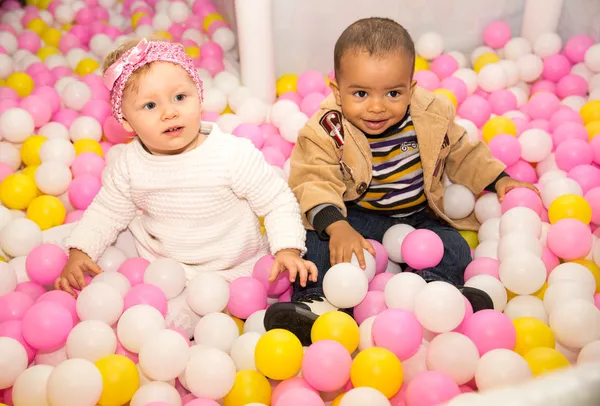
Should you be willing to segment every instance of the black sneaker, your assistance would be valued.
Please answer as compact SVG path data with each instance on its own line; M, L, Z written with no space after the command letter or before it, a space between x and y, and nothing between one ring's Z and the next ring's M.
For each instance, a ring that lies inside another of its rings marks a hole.
M268 307L264 319L264 326L267 331L274 329L284 329L289 331L296 335L301 342L303 346L308 346L312 343L311 336L311 329L316 319L326 312L339 310L335 306L331 305L326 299L320 296L312 296L296 302L275 303Z
M458 288L471 304L474 312L489 309L494 309L494 304L492 298L484 291L476 288L463 286Z

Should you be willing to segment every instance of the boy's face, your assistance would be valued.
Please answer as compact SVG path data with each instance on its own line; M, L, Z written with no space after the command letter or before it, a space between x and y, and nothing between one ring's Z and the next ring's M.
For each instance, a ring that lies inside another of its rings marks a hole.
M396 54L392 53L381 57L372 56L367 52L349 52L341 58L338 81L331 81L331 87L335 96L337 104L341 106L343 115L355 126L368 135L376 135L383 132L393 125L398 123L405 115L416 82L412 81L413 62L401 53Z

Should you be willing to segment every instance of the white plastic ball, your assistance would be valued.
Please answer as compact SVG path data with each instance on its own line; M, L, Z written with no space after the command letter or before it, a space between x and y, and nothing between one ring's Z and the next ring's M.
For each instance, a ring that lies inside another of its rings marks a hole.
M453 76L463 80L467 86L468 94L473 94L477 88L477 73L473 69L467 68L461 68L453 73Z
M245 333L235 340L230 351L230 355L235 364L238 371L245 370L256 370L256 367L254 359L254 351L257 343L261 336L259 333L253 332Z
M593 72L582 62L575 64L571 69L570 73L576 75L580 76L585 79L588 83L590 87L590 89L594 89L591 83L590 82L594 76L594 72Z
M18 219L14 219L7 224L0 232L0 247L4 252L12 257L26 256L33 248L42 243L42 233L38 225L34 222L25 218Z
M67 52L66 57L68 61L71 68L75 69L79 62L83 59L88 57L89 56L87 52L80 48L73 48Z
M600 100L600 88L599 88L590 92L589 96L588 97L588 101L591 101Z
M12 33L8 32L4 31L6 32L0 32L0 46L10 55L14 54L17 51L18 47L18 43L17 39Z
M168 15L171 21L176 24L180 24L186 21L190 15L190 11L188 6L183 2L172 2L169 6L168 11Z
M50 140L57 138L63 139L68 141L70 139L69 135L69 131L66 126L60 123L56 122L49 122L43 126L38 130L38 134L43 136ZM47 145L46 141L43 145Z
M511 87L515 86L518 82L520 77L519 76L519 71L518 66L516 62L511 60L502 60L497 63L503 70L505 74L506 78L506 87Z
M212 75L205 69L201 68L197 68L197 72L199 77L202 82L205 93L206 91L206 90L212 88L213 86L213 80L214 82ZM206 93L204 94L206 98Z
M549 317L549 324L557 340L564 346L575 349L580 349L591 343L600 339L600 310L593 304L581 299L575 299L566 302L554 308Z
M596 73L588 80L589 88L592 89L596 89L600 88L600 73ZM587 69L587 65L584 65L588 71L588 72L593 73L588 67Z
M121 264L127 259L127 255L123 251L118 248L114 246L109 246L100 257L97 262L98 266L106 273L116 273Z
M101 6L106 9L110 9L116 6L118 2L117 0L99 0L98 3Z
M370 387L360 387L358 388L353 388L344 395L339 405L342 406L363 406L367 405L372 406L389 406L390 404L389 400L379 391Z
M168 381L176 378L185 370L189 357L189 349L187 341L183 338L181 334L172 330L166 329L160 331L153 336L149 338L142 344L139 354L139 364L142 370L149 378L159 381Z
M376 316L371 316L362 322L359 327L359 344L358 348L360 352L368 348L371 348L375 346L373 341L372 334L372 327L375 320Z
M583 191L581 187L575 180L568 178L559 178L551 180L545 184L541 191L542 201L545 207L548 208L555 199L561 196L568 194L574 194L579 196L583 196Z
M376 269L376 262L374 257L365 249L363 249L363 253L365 264L365 268L363 271L367 277L368 281L371 282L375 275ZM359 261L355 253L353 253L351 259L350 263L358 267L360 267Z
M530 54L524 56L517 60L517 65L519 69L519 76L522 81L527 82L533 82L537 80L541 75L543 70L543 62L541 58L536 55Z
M503 214L500 221L500 236L502 237L510 233L517 232L522 232L527 233L539 238L541 234L541 225L542 221L535 211L526 207L515 207L510 209Z
M23 143L29 136L33 135L35 127L33 118L29 112L20 108L9 108L0 115L0 137L7 141L15 143Z
M210 348L197 354L190 359L185 370L185 380L190 391L196 396L215 400L224 397L231 389L235 381L236 371L236 366L234 362L228 354L216 348ZM205 367L210 364L210 368Z
M20 71L24 71L32 65L37 63L41 63L41 59L35 55L27 55L19 61L16 65L16 70Z
M339 263L330 268L324 277L323 284L323 289L326 299L334 306L340 308L352 308L362 302L366 295L368 290L368 281L367 277L362 269L350 263Z
M100 142L102 137L102 126L95 118L87 116L80 116L73 121L69 130L70 138L73 142L75 142L81 139L92 139L96 141Z
M516 37L509 40L503 48L504 52L504 58L510 60L517 61L524 56L532 53L533 49L531 43L526 38L520 37Z
M243 122L256 124L260 124L266 121L268 112L268 108L266 104L257 98L250 98L245 101L237 108L236 113L242 120ZM295 119L293 115L290 119L291 122Z
M503 261L517 254L525 254L527 253L532 255L539 259L542 257L543 247L538 237L531 234L519 232L514 232L503 235L499 240L498 255L499 260Z
M577 364L594 363L600 363L600 340L598 340L590 343L583 347L579 353L577 360Z
M237 112L237 109L247 100L251 98L253 94L250 88L244 86L240 86L228 95L228 104L234 112Z
M173 259L169 258L160 258L151 262L146 269L143 280L146 283L154 285L160 288L165 294L167 299L171 299L179 295L184 289L186 282L186 276L182 265Z
M0 297L6 294L14 291L17 285L17 278L15 273L11 266L4 262L0 262ZM5 208L3 206L0 210Z
M130 403L130 406L145 406L154 402L164 402L172 406L181 406L182 404L181 397L176 389L168 383L160 381L153 381L139 388L134 395Z
M64 105L68 108L77 111L81 111L87 102L91 99L92 95L91 90L87 84L79 81L73 81L65 86L61 93L61 97Z
M423 34L419 37L415 43L415 47L417 54L428 60L432 60L442 54L444 50L444 43L443 39L441 35L435 32L428 32Z
M212 35L212 40L216 43L222 48L224 52L228 52L234 49L236 42L236 38L234 32L230 29L226 27L222 27L215 30Z
M131 287L131 284L127 278L122 274L118 272L114 271L106 271L92 278L91 283L105 283L111 286L116 289L123 299Z
M36 185L42 193L54 196L59 196L67 191L73 176L68 166L58 161L45 161L39 166L35 172L34 177Z
M483 274L481 275L477 275L466 281L465 286L470 287L477 288L486 292L491 297L494 304L494 309L497 311L504 311L508 300L506 289L500 281L492 276Z
M252 332L255 333L264 334L266 331L264 324L264 320L266 312L266 310L260 310L255 312L246 319L243 330L244 334Z
M136 28L135 33L137 37L148 37L154 34L155 30L151 26L144 24L145 25L141 25Z
M559 265L554 268L548 277L548 286L551 286L556 283L564 281L572 281L586 287L592 296L596 291L596 282L592 273L583 265L576 263L567 262Z
M23 346L15 339L7 337L0 337L0 369L2 372L0 375L0 389L6 389L11 387L22 373L26 370L28 363L28 356Z
M521 158L527 162L534 163L540 162L546 158L552 153L553 143L551 136L543 130L539 129L530 129L525 131L519 136L518 140L521 146Z
M238 89L240 85L240 81L239 77L230 72L224 71L219 73L214 77L213 81L213 85L220 90L227 96L228 96Z
M508 80L507 75L505 71L500 64L490 64L483 67L479 72L477 79L478 84L484 91L491 92L499 90L506 88L508 84Z
M8 262L9 266L13 269L17 278L17 283L21 283L30 281L29 277L26 271L26 257L24 254L23 256L15 257Z
M600 73L600 44L596 44L591 46L586 52L584 56L584 61L586 65L592 72L596 73Z
M54 368L53 366L47 365L33 365L22 373L17 379L12 389L12 400L14 405L28 405L49 406L47 398L47 382Z
M389 259L397 263L403 263L404 261L402 257L401 250L401 246L404 240L409 233L415 230L412 226L405 224L397 224L389 228L385 233L382 240L382 244L385 248L388 254Z
M459 125L465 129L469 137L469 141L476 142L480 140L479 131L477 127L474 123L469 120L461 118L457 118L456 120L455 118L455 124Z
M51 25L54 21L54 19L51 13L47 10L40 10L39 13L39 18L43 20L47 25Z
M471 191L465 186L457 184L453 184L445 188L443 203L444 213L451 219L457 220L466 218L473 212L475 205L475 197Z
M69 67L69 65L68 61L65 56L60 55L56 54L54 55L50 55L44 60L44 64L50 69L52 69L58 67Z
M281 135L285 140L291 143L296 143L298 138L299 132L304 126L308 120L308 117L304 113L300 112L295 112L279 127Z
M274 103L271 109L271 113L270 118L273 125L279 128L295 113L299 112L299 108L297 104L289 100L279 100Z
M532 375L531 369L523 357L513 351L505 349L494 349L484 354L480 359L477 365L475 373L475 381L479 389L483 391L518 385L531 379Z
M546 324L548 323L548 315L546 312L543 301L537 297L528 295L521 295L512 299L508 302L504 311L504 314L512 320L523 317L531 317L539 320Z
M499 218L502 214L501 210L501 206L497 196L495 193L490 193L482 196L478 198L475 204L474 211L476 217L478 221L482 224L488 220L492 218Z
M111 38L107 34L99 33L92 36L89 43L90 50L93 54L99 58L105 58L114 48L114 44Z
M69 24L73 22L75 18L75 13L69 5L65 4L61 4L55 9L54 14L55 18L58 23L62 25Z
M205 42L205 38L203 34L198 30L194 28L187 28L183 33L181 37L182 41L185 40L190 40L194 42L199 46L203 44Z
M97 320L102 321L108 325L112 325L118 321L123 311L124 303L119 291L112 286L101 282L88 285L78 294L76 305L77 314L81 320Z
M4 54L0 54L0 79L6 79L10 74L14 72L14 65L13 58L12 58L8 55Z
M464 68L468 66L468 61L464 53L463 53L459 51L452 51L448 52L448 55L452 56L457 62L460 69Z
M118 322L117 327L117 334L119 341L125 349L138 354L143 343L148 339L154 336L160 331L166 328L165 321L160 312L155 308L149 305L142 304L133 306L124 312Z
M117 27L121 29L126 29L128 25L128 21L124 16L117 14L111 14L109 20L109 25ZM119 47L119 44L115 43L115 47ZM121 36L116 39L123 37Z
M157 31L167 31L173 23L168 14L160 12L157 12L152 19L152 27Z
M528 96L529 98L528 92L521 88L516 86L514 86L507 89L508 90L515 95L515 96L517 100L517 107L520 107L528 102Z
M203 110L211 112L220 113L224 111L227 106L227 98L224 92L219 89L215 87L204 90L204 95Z
M241 117L236 114L231 114L227 113L229 114L224 114L219 117L216 122L217 126L225 133L232 133L234 129L244 122Z
M580 111L583 106L587 103L587 98L581 96L573 95L572 96L568 96L561 101L561 104L569 107L578 112Z
M216 312L220 312L225 309L228 303L230 295L228 283L222 277L215 273L200 273L191 280L184 293L188 304L193 311L199 315L203 316L210 313Z
M486 54L496 54L495 50L490 47L486 46L477 46L472 52L470 57L471 65L474 65L476 61L481 55Z
M549 182L555 179L567 178L567 173L561 170L556 167L551 167L552 161L553 160L547 159L543 162L548 166L548 170L540 171L541 174L538 180L539 185L543 188Z
M194 332L195 343L218 349L227 353L230 351L234 341L239 337L239 330L234 320L229 316L223 313L211 313L204 316L196 325Z
M437 336L429 343L427 354L427 366L428 370L441 372L452 378L454 382L460 385L465 384L473 379L479 359L479 353L477 348L473 342L466 336L456 332L447 332Z
M107 355L114 354L117 348L117 339L114 330L106 323L96 320L87 320L79 323L73 328L69 334L65 347L69 358L82 358L94 363Z
M499 274L500 280L508 290L519 295L526 295L536 293L543 285L546 278L546 269L543 261L537 256L527 252L520 252L501 260L499 270Z
M594 299L587 286L585 286L578 282L573 280L563 280L548 286L544 294L543 303L547 314L553 313L554 309L571 300L580 299L585 300L591 303L594 303Z
M101 373L92 362L79 358L73 358L65 361L56 366L50 375L47 382L47 398L50 405L72 406L87 405L95 405L100 398L103 385Z
M450 284L445 282L434 281L427 284L417 295L415 301L414 313L418 320L424 328L430 331L438 333L448 332L456 328L463 320L465 313L465 306L464 297L457 288Z
M533 53L543 59L548 57L559 53L562 47L562 39L557 33L548 32L540 35L536 40L533 45Z

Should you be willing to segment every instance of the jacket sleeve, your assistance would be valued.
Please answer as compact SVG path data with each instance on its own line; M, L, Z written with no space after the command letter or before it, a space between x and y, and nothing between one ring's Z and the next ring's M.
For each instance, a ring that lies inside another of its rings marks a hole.
M346 188L340 168L339 159L332 141L328 138L324 138L306 125L300 132L290 160L290 174L288 182L300 204L301 212L305 226L310 229L314 229L308 218L308 214L310 210L320 205L327 204L336 206L346 217L346 209L343 198Z
M446 161L446 165L445 172L452 183L460 184L470 189L475 195L479 195L484 189L496 181L506 167L503 163L493 157L487 145L482 141L471 142L467 133L464 128L454 123L455 113L453 107L448 104L448 110L449 124L447 132L450 143L450 151Z

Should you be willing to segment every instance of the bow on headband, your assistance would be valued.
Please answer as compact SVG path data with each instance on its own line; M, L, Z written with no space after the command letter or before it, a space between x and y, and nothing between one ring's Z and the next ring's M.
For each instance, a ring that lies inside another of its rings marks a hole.
M103 80L104 83L109 90L112 90L117 80L123 73L126 66L133 66L143 60L149 49L149 42L144 38L133 48L131 50L127 56L121 58L107 69L104 75Z

